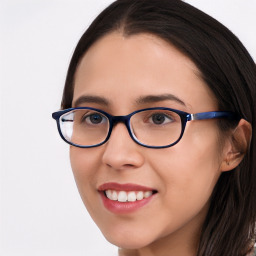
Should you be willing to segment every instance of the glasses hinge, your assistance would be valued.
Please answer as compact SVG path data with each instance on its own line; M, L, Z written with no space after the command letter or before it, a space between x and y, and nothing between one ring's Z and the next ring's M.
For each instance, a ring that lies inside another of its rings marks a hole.
M190 116L190 120L197 120L197 118L196 114L191 114Z

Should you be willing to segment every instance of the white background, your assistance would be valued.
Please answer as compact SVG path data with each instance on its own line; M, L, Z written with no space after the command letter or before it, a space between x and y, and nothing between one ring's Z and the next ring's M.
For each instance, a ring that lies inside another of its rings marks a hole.
M68 64L75 46L82 33L99 11L112 1L105 0L0 0L0 109L1 113L0 124L0 155L1 159L0 186L0 256L71 256L116 255L116 248L106 242L98 229L87 214L78 194L69 164L68 145L63 142L58 135L55 122L51 117L51 113L59 109L62 91ZM219 20L232 30L241 40L256 60L256 0L191 0L186 1L198 7Z

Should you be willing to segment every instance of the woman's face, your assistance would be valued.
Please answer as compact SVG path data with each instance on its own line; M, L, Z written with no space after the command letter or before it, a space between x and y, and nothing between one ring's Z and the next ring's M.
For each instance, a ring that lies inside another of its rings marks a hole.
M83 201L88 211L107 239L112 243L124 248L140 248L154 246L158 243L181 243L185 247L193 247L197 240L202 223L207 213L209 198L221 172L222 155L218 140L218 131L216 120L188 121L184 135L180 142L173 147L161 149L145 148L135 143L130 137L124 124L119 123L114 127L109 141L99 147L84 149L71 146L70 151L71 163L77 185ZM73 107L89 106L103 110L112 115L126 115L136 110L151 107L165 107L177 109L191 113L214 111L218 110L214 96L200 77L199 71L190 59L185 56L172 46L159 38L148 34L142 34L126 37L118 33L112 33L102 38L91 47L83 58L76 72L73 103ZM113 198L120 193L124 195L136 195L138 199L142 195L147 198L133 202L121 202L109 199L105 195L105 190L111 190Z

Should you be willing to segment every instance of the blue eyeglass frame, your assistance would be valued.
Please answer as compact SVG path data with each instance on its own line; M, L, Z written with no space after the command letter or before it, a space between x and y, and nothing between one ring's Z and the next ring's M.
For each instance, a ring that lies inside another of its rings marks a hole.
M204 120L211 119L222 118L239 121L241 118L236 113L227 111L218 111L204 112L192 114L183 111L170 108L161 107L147 108L138 110L124 116L113 116L104 111L95 108L87 107L80 107L76 108L70 108L62 110L52 113L52 118L56 120L59 134L64 141L71 145L82 148L91 148L99 146L107 142L110 137L114 125L120 122L124 123L128 131L131 138L138 144L144 147L151 148L167 148L173 146L178 143L181 139L184 133L186 125L188 121L199 120ZM136 138L133 134L130 127L130 120L133 115L140 112L146 111L149 110L166 110L171 111L179 115L181 119L181 123L182 127L180 136L175 142L164 146L149 146L140 142ZM65 114L74 110L78 110L83 109L93 110L103 114L108 118L109 122L109 130L106 139L102 142L95 145L88 146L84 146L72 143L66 140L61 131L60 124L60 117Z

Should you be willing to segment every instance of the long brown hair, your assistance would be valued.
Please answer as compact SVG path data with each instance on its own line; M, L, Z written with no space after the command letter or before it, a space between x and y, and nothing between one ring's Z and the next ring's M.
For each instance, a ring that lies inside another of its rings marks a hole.
M201 72L201 77L215 94L220 110L231 111L235 112L252 124L253 129L255 129L256 110L256 71L255 64L245 48L237 38L225 27L217 21L194 7L179 0L118 0L105 9L94 21L81 38L74 52L68 71L62 101L62 108L70 108L72 103L74 86L74 76L78 65L81 59L90 46L105 35L114 31L120 31L123 35L128 36L140 33L148 33L153 34L165 40L175 46L193 61ZM223 173L219 179L212 194L209 211L203 226L197 256L245 256L255 239L256 205L256 134L253 130L250 148L245 154L244 159L238 167L231 171ZM231 124L221 122L220 127L221 131L229 129Z

